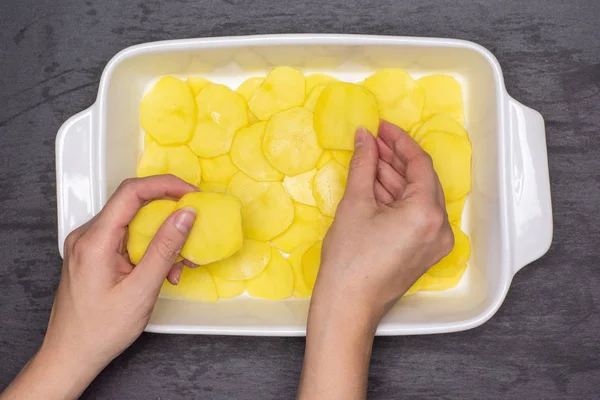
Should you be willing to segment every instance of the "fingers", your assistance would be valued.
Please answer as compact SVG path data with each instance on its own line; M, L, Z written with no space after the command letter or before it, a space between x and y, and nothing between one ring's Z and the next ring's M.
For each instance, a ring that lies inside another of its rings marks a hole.
M166 278L173 285L178 285L183 269L184 265L183 262L179 262L175 264L174 264L169 271Z
M159 290L164 280L175 263L180 251L188 237L194 223L196 216L196 211L192 208L184 208L177 211L168 217L159 229L139 263L128 278L141 285L148 290Z
M375 195L375 199L378 203L388 205L395 201L394 197L389 193L379 181L376 181L374 191Z
M374 189L377 170L377 163L379 156L375 139L365 128L358 128L355 138L355 149L354 154L351 160L347 183L345 192L345 196L350 196L354 198L374 198Z
M391 165L384 161L380 159L377 166L377 179L386 190L389 193L396 199L401 198L403 194L406 187L407 182L405 177L396 171Z
M410 135L400 128L386 121L382 120L379 129L379 137L383 143L387 146L395 157L396 157L406 165L410 160L423 154L425 152ZM384 160L391 164L390 160ZM389 152L384 152L384 154L389 154Z

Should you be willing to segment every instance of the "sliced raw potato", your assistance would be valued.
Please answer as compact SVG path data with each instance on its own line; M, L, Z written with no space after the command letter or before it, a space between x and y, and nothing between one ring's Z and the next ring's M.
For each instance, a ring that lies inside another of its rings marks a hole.
M453 226L452 227L455 242L452 251L440 261L429 269L428 273L430 276L441 277L451 277L456 275L460 269L468 260L470 256L470 244L467 235L457 227Z
M204 192L225 193L226 193L227 188L227 184L221 183L211 182L201 181L198 185L199 189Z
M201 266L194 268L184 267L179 281L178 285L173 285L166 280L163 283L160 293L160 297L169 299L180 300L195 302L204 302L215 303L218 299L216 286L213 278L207 268Z
M265 131L266 122L258 122L247 127L240 129L236 134L231 148L230 155L234 165L250 177L259 181L281 181L284 175L272 166L268 161L262 151L262 144Z
M246 290L250 295L254 297L272 300L280 300L289 297L293 294L294 284L294 275L291 267L287 260L281 255L277 249L271 247L271 260L260 275L247 281L246 284Z
M418 86L417 82L405 71L398 69L386 69L382 69L365 79L363 86L372 92L380 106L394 104L400 99L412 93Z
M258 276L264 269L271 258L271 247L269 242L257 241L245 239L241 249L230 257L214 263L207 265L214 277L217 277L224 280L237 281L243 281Z
M438 175L447 203L464 197L471 190L471 146L468 140L453 134L441 132L431 132L420 142L421 146L432 158L434 168Z
M145 133L144 136L143 140L143 144L144 150L152 143L156 143L156 141L147 133Z
M304 277L302 266L302 259L307 250L315 243L306 243L299 246L291 252L288 261L290 263L294 276L294 297L301 298L308 298L311 296L312 290L308 288L305 282Z
M144 97L141 102L140 109L140 123L143 129L162 145L185 144L191 139L196 121L196 105L191 90L185 82L169 76L160 79Z
M169 146L163 148L167 155L168 164L165 173L172 174L193 185L195 185L200 182L202 176L201 173L201 167L195 154L186 146Z
M198 106L198 113L196 127L192 138L188 145L198 157L210 158L225 154L229 151L236 131L240 128L248 124L248 110L244 98L224 85L216 84L210 84L201 90L195 99Z
M142 177L165 174L168 168L168 157L164 148L154 141L147 144L138 165L136 173L137 177Z
M317 242L310 247L304 254L302 258L302 269L305 283L307 288L311 291L314 287L317 277L320 265L322 242Z
M462 278L468 265L464 264L459 267L454 275L445 277L436 276L426 273L423 277L423 283L421 289L423 291L440 291L447 290L453 288L458 285L458 284Z
M348 169L333 160L320 169L315 176L313 186L313 193L315 201L320 211L324 214L333 217L340 201L344 193L348 173Z
M332 83L324 89L315 106L314 124L318 139L321 146L326 149L353 150L355 133L358 127L364 127L376 137L378 133L379 116L375 99L372 93L364 87L349 83Z
M286 176L283 180L283 187L293 200L299 203L316 207L316 204L313 193L313 181L317 172L316 168L297 176Z
M447 75L431 75L418 79L418 84L425 90L426 98L423 110L423 117L427 118L435 114L444 114L454 119L463 126L464 124L464 114L462 88L459 82L451 76Z
M242 96L246 101L250 101L251 98L256 91L262 84L266 78L260 77L252 77L245 80L235 91Z
M213 275L213 277L216 287L217 294L219 298L230 298L235 297L240 295L244 292L245 288L245 281L232 281L224 280Z
M220 193L198 192L192 192L185 195L177 202L176 209L191 207L197 210L197 216L189 236L180 253L186 259L198 265L208 264L229 257L240 249L244 240L242 229L241 202L235 197Z
M244 236L250 239L268 241L286 230L292 222L294 215L294 209L292 201L280 182L259 182L254 180L243 173L239 171L232 179L229 184L227 192L240 199L242 203L242 212Z
M306 76L306 94L308 95L313 89L319 85L332 83L334 82L338 82L339 80L329 75L321 73L317 73Z
M130 259L133 264L137 264L141 259L154 236L160 227L170 214L175 210L176 202L171 200L155 200L140 208L136 215L129 224L128 229L128 236L127 249Z
M423 286L424 276L422 276L405 292L404 296L408 296L419 292L422 288Z
M287 253L291 253L296 248L301 245L306 243L318 241L320 238L322 220L323 216L318 208L296 203L294 206L295 214L293 222L287 230L280 235L274 238L272 242L277 248Z
M207 86L211 84L212 84L212 82L204 78L200 77L191 77L186 80L186 81L189 86L191 89L194 96L197 96L202 89Z
M227 184L238 171L238 168L233 164L229 155L227 154L226 154L212 158L200 158L200 164L202 171L202 178L207 181Z
M317 169L321 168L333 159L333 154L331 150L324 150L316 165Z
M421 124L418 129L414 130L411 129L411 133L414 139L418 142L422 141L426 136L428 134L432 132L442 132L454 134L465 139L469 139L467 131L455 119L443 114L436 114Z
M409 133L411 137L415 138L415 136L418 131L422 126L424 123L423 121L419 121L412 126L408 132Z
M332 153L333 157L338 163L347 168L349 168L350 162L352 158L353 154L353 151L339 150L333 150Z
M297 107L276 114L271 117L266 125L262 148L265 156L271 165L286 175L293 176L306 172L314 168L323 151L318 142L313 122L313 113L302 107Z
M393 103L380 105L379 108L379 114L381 118L407 131L421 120L422 116L422 112L425 100L424 90L420 87L416 87L415 90Z
M305 101L303 107L313 112L315 111L315 108L318 100L323 91L328 85L329 84L318 84L309 92Z
M452 224L460 225L466 199L466 196L456 200L446 203L446 208L448 216L449 222Z
M298 70L288 67L278 67L269 73L262 84L254 93L248 102L249 108L259 120L267 120L275 113L296 107L300 107L304 103L305 97L305 79L303 74Z
M333 217L328 216L324 215L321 221L319 237L320 241L324 238L332 224L334 220Z

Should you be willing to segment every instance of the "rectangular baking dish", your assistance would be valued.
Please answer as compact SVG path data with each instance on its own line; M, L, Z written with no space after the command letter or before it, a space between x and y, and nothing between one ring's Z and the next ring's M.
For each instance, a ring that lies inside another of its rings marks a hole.
M513 276L524 266L542 256L550 246L553 228L544 122L540 114L514 100L506 91L500 66L492 53L475 43L452 39L316 34L293 34L176 40L144 44L124 49L110 61L102 74L97 100L92 106L69 119L59 130L56 142L56 158L59 249L61 253L66 235L100 211L107 199L123 179L135 176L137 163L142 151L142 133L139 123L139 104L144 93L160 76L171 75L184 77L199 75L234 88L249 76L264 75L274 66L289 65L306 73L324 72L350 82L360 81L380 67L404 68L415 77L435 73L451 74L461 82L464 90L466 123L473 145L472 191L466 204L463 227L472 240L472 253L468 270L457 288L448 291L421 293L402 299L379 325L378 335L399 335L441 333L469 329L484 323L498 310L506 295ZM243 296L214 304L190 303L159 299L146 331L173 333L289 336L304 335L309 301L297 299L273 302Z

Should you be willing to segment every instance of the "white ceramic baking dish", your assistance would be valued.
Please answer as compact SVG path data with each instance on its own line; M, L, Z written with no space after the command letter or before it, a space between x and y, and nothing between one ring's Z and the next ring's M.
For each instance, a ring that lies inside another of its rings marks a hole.
M135 176L137 162L142 152L142 132L139 125L139 104L144 93L157 78L164 75L187 76L201 75L234 88L249 76L266 74L275 65L290 65L307 73L324 72L348 81L360 81L380 67L404 68L416 77L434 73L452 74L464 85L466 123L473 145L473 174L472 191L466 204L463 227L472 240L472 254L467 272L457 288L443 292L420 293L401 300L378 327L379 335L401 335L452 332L476 327L490 318L503 302L513 277L519 269L543 255L550 246L553 229L544 123L540 114L511 98L506 91L500 66L494 56L484 48L471 42L448 39L347 35L304 34L190 39L143 44L125 49L109 62L102 75L97 100L92 106L69 119L59 130L56 143L58 238L61 254L66 235L96 214L123 179ZM304 335L309 300L265 301L248 297L241 297L214 304L190 303L160 299L146 331L170 333L257 335Z

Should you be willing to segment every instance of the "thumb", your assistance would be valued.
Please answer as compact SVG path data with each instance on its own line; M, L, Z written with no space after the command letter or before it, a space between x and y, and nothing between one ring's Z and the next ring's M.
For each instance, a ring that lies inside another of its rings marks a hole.
M131 274L133 279L146 288L158 290L175 262L192 229L197 214L195 209L191 207L186 207L175 212L168 217L161 226L155 235L141 260Z
M345 193L347 195L356 198L374 198L374 189L377 169L378 153L377 145L375 139L372 134L362 127L357 130L355 137L355 151L350 163L349 173Z

